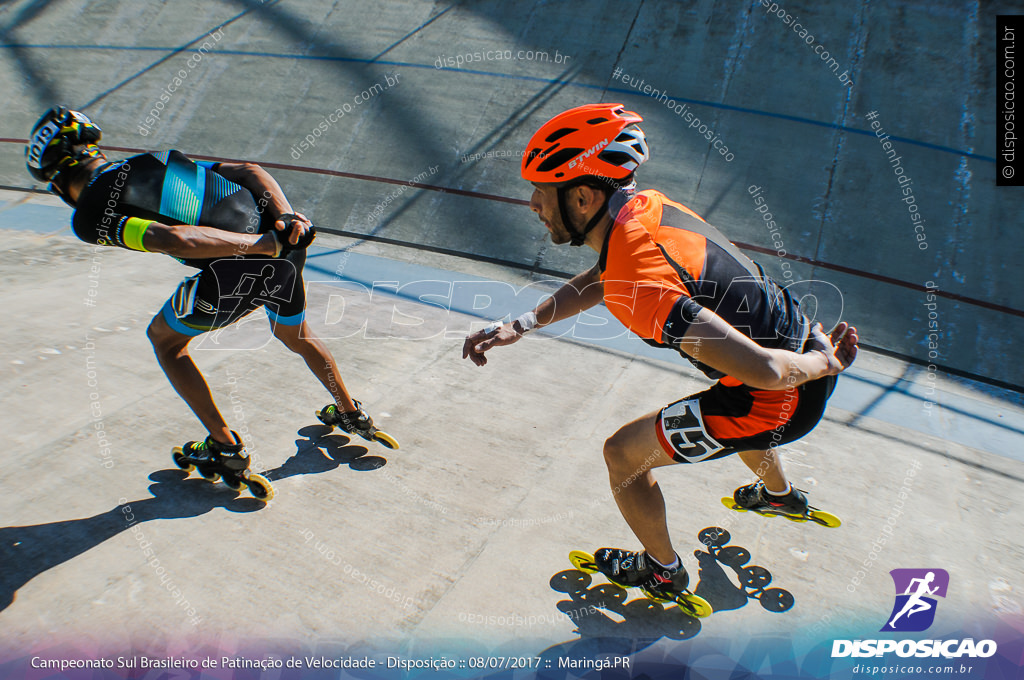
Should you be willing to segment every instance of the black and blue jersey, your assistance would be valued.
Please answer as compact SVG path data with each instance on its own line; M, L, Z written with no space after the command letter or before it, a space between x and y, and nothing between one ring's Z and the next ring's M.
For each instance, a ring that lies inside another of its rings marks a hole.
M76 235L85 242L142 250L141 236L150 220L167 224L200 225L237 233L265 233L273 228L271 219L248 190L218 174L215 163L193 161L179 151L171 150L157 153L145 153L103 166L79 195L72 226ZM210 260L182 260L187 265L202 269Z
M218 163L195 162L177 150L144 154L101 166L79 195L72 221L73 232L82 240L90 243L144 251L143 236L153 222L170 225L196 225L237 233L263 234L273 229L274 217L264 210L267 201L217 173ZM295 250L280 260L252 254L210 259L176 259L201 271L181 284L161 311L171 328L190 336L228 325L263 305L274 322L295 325L304 320L305 298L301 273L305 260L305 250Z

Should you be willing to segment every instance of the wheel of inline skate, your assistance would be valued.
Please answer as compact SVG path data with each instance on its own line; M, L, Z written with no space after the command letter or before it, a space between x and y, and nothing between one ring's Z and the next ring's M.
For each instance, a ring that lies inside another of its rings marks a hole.
M275 493L273 488L269 481L262 475L257 473L251 473L246 481L249 490L253 497L264 502L268 502L274 497Z
M373 439L379 443L390 449L399 449L399 443L390 435L382 431L378 431L373 434Z
M209 471L200 466L198 470L201 477L206 480L215 483L221 479L221 475L218 473Z
M183 450L179 447L174 447L172 450L172 460L178 468L190 473L195 469L195 466L187 462L184 458Z
M247 486L246 480L240 477L229 475L222 477L222 481L230 488L236 491L240 491Z
M673 602L675 598L663 596L648 590L645 588L641 588L641 592L647 600L657 603L661 603L661 604Z
M810 519L815 522L829 528L835 528L841 526L841 520L833 514L824 511L812 510L810 513Z
M569 559L575 568L586 573L597 573L598 570L594 561L594 556L588 552L574 550L569 553Z
M675 599L676 603L684 613L695 618L705 618L709 616L713 613L713 608L705 599L696 595L689 593L681 593Z

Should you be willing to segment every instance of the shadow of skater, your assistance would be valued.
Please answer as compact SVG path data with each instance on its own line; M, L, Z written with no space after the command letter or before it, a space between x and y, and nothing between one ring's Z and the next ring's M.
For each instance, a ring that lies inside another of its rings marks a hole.
M645 649L663 637L679 640L690 639L701 631L700 620L684 615L676 605L665 605L640 597L628 602L628 592L608 583L591 586L593 580L591 574L573 569L556 573L549 582L553 590L567 594L570 599L558 602L556 606L576 624L580 638L551 646L540 653L543 667L556 668L567 659L591 660L606 656L625 657Z
M570 599L559 601L555 606L575 624L580 638L553 646L540 654L556 663L559 657L594 658L596 654L629 655L647 647L663 637L678 640L690 639L699 634L702 628L701 620L687 615L677 605L654 602L642 596L627 602L630 592L610 583L593 584L592 574L576 569L556 573L549 582L551 589L568 595ZM692 592L708 601L715 612L741 608L751 599L757 599L765 609L775 612L786 611L794 605L794 598L789 592L778 588L765 588L771 581L771 573L761 566L745 566L752 557L744 547L727 545L731 538L725 528L709 527L698 532L698 538L707 551L694 550L699 565L698 582ZM722 565L733 571L740 585L736 585Z
M676 605L655 602L642 596L628 602L629 592L609 583L604 583L591 587L592 575L585 572L571 569L554 574L550 582L551 589L568 594L570 599L557 602L556 607L570 618L577 627L577 632L582 637L613 637L649 639L653 642L662 637L680 640L692 638L701 631L700 620L687 615Z
M0 611L6 609L13 601L18 589L36 576L93 548L137 524L157 519L179 519L197 517L218 508L241 513L253 512L266 506L263 502L250 497L243 497L222 484L212 484L200 478L187 479L187 473L180 470L160 470L148 476L154 483L147 488L154 497L131 501L125 500L106 512L87 518L66 520L31 526L0 527Z
M728 531L719 527L708 527L698 532L698 538L707 551L694 550L699 567L699 583L693 592L708 601L716 612L741 608L750 599L757 599L766 610L779 613L791 609L796 601L790 592L780 588L765 588L772 580L772 574L763 567L755 565L745 566L751 559L750 551L740 546L728 546L731 537ZM730 567L740 585L736 585L722 566Z
M381 456L367 455L368 447L353 443L356 438L343 434L332 434L334 428L324 425L311 425L302 428L296 432L304 438L296 440L296 453L277 468L260 472L271 482L289 477L305 474L316 474L333 470L344 464L357 471L366 471L378 469L387 464L387 460Z

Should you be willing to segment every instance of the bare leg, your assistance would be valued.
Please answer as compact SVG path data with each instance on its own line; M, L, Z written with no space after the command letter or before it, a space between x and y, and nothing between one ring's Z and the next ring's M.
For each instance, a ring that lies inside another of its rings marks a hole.
M350 412L357 409L341 378L336 362L328 349L313 333L304 320L298 325L273 324L274 335L289 349L302 357L310 370L320 381L332 396L339 409L344 412Z
M605 442L604 453L612 492L621 514L650 556L662 564L671 564L676 557L668 531L664 498L659 486L653 475L652 468L675 463L663 450L656 434L657 411L640 418L624 426Z
M175 332L158 312L147 329L147 334L153 346L157 358L165 374L176 391L193 411L216 441L226 444L235 443L235 439L215 403L207 383L189 354L187 346L192 337Z
M740 459L764 482L766 490L777 493L785 493L789 488L789 484L783 470L781 460L775 448L764 450L755 450L738 452Z

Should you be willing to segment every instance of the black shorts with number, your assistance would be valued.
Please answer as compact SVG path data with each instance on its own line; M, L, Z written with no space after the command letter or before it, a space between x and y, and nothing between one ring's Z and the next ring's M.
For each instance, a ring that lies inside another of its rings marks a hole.
M194 336L232 324L262 306L273 324L296 325L303 323L305 307L304 283L301 275L305 259L305 251L297 249L284 258L269 258L221 259L215 261L194 276L184 280L160 312L171 329L184 335Z
M666 453L678 462L693 463L720 458L739 451L765 450L790 443L808 434L821 419L836 382L834 376L827 376L786 390L757 390L728 377L721 379L707 390L690 396L664 407L659 414L656 425L658 437Z

